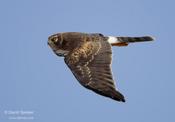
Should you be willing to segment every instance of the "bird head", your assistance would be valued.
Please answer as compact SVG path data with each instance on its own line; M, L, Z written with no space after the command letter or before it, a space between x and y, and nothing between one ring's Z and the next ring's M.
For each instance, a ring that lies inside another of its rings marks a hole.
M58 34L51 35L48 39L48 44L52 50L53 50L56 55L61 56L65 56L69 53L70 49L70 42L68 37L63 33L56 33Z
M65 33L59 33L52 35L48 38L48 44L55 53L56 55L61 56L65 56L69 54L69 52L73 51L76 48L80 46L81 46L81 45L85 40L86 42L86 38L87 34L76 32L67 32Z

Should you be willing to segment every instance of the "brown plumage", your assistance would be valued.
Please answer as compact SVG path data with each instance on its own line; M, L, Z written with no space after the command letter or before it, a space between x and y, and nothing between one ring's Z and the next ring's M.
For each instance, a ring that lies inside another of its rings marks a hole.
M55 53L56 55L60 56L64 56L65 58L64 57L65 62L71 70L74 75L81 85L99 94L104 96L109 97L115 100L125 102L124 96L118 91L116 89L115 83L112 76L111 67L112 53L111 49L111 45L116 46L126 46L131 42L149 41L153 38L149 37L133 37L135 38L129 37L106 37L101 34L92 34L73 32L68 32L66 33L61 33L55 34L49 37L48 42L49 45Z

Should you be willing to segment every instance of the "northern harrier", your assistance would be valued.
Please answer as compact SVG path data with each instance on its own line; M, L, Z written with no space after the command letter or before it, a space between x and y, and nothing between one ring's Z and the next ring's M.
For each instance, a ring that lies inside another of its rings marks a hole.
M153 38L149 36L139 37L121 37L105 36L99 33L93 33L91 34L87 33L71 32L68 32L64 33L59 33L52 35L48 38L48 44L52 49L57 56L61 56L64 57L65 62L81 85L88 89L92 90L98 94L111 98L115 100L125 102L124 96L116 89L111 70L111 63L112 55L111 46L126 46L130 43L138 42L151 41L153 40Z

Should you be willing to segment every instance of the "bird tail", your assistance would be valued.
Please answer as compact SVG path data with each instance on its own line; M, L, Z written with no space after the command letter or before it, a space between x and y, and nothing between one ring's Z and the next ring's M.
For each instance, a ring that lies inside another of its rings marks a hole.
M155 39L153 37L149 36L143 36L143 37L113 37L113 40L115 38L115 42L114 40L112 41L111 45L114 46L126 46L130 43L141 42L152 41Z

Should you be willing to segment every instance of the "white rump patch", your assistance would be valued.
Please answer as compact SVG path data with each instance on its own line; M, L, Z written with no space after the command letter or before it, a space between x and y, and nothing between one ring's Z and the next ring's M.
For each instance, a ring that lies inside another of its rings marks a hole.
M108 40L107 40L110 44L119 43L119 41L116 37L110 36L108 36Z

